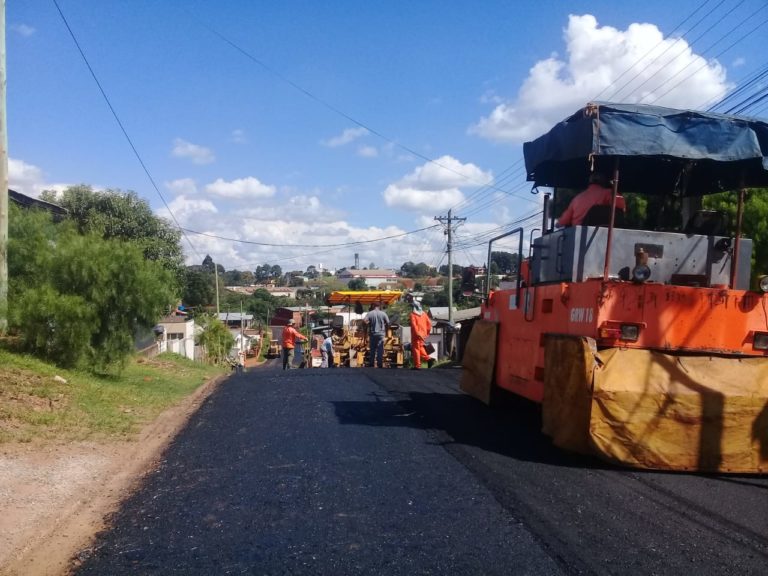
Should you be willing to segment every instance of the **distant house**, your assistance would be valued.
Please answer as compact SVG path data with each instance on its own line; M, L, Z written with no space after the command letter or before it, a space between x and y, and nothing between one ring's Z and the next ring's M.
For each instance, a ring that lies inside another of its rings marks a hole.
M392 284L393 285L397 283L399 279L395 271L386 269L355 270L347 269L338 274L337 278L342 282L348 285L354 279L363 278L368 288L377 288L382 285Z
M291 298L295 299L297 295L298 287L267 287L266 289L270 294L275 297L284 297Z
M315 313L314 309L309 308L302 306L298 306L294 307L281 307L276 309L274 314L270 321L270 326L286 326L289 320L293 320L297 329L304 325L304 320L305 314L313 314Z
M460 360L475 321L481 316L481 308L477 307L469 309L459 310L453 309L453 327L448 322L448 307L431 307L428 312L433 322L433 334L440 334L442 350L445 350L445 354L456 360ZM457 326L460 331L456 332Z
M24 208L35 208L45 210L51 213L55 221L60 221L69 213L66 209L58 205L25 195L16 191L9 189L8 194L9 201L13 202L18 205Z
M191 318L185 315L171 315L163 318L155 328L156 341L158 348L158 353L169 352L181 355L193 360L195 359L195 321Z
M253 314L242 314L239 312L223 312L218 315L219 320L223 322L228 328L240 330L241 329L250 329L253 324Z
M446 278L438 277L431 277L424 280L422 285L425 292L442 292L444 288L444 284L447 280Z

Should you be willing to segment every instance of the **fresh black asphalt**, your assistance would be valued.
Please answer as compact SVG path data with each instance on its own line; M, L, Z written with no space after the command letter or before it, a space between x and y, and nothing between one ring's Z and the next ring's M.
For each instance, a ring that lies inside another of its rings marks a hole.
M81 558L76 574L334 574L767 574L768 570L768 480L764 477L704 476L642 472L614 468L557 451L540 433L537 407L513 400L494 410L458 392L458 370L318 369L282 371L268 365L227 379L205 403L165 453L158 467L111 519L111 526Z

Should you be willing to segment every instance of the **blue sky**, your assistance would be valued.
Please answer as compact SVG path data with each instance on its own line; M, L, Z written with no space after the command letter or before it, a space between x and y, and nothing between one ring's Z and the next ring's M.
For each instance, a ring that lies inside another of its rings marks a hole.
M523 172L521 145L594 98L705 110L766 64L768 4L763 0L656 1L629 4L612 1L321 2L57 0L64 16L149 174L144 171L100 92L52 0L10 0L6 3L10 187L31 195L76 184L135 191L159 213L188 230L184 243L188 263L199 263L207 253L228 269L253 270L262 263L278 264L285 270L350 266L358 252L361 266L398 267L406 261L446 264L444 231L430 226L449 209L467 220L457 229L455 262L464 265L484 261L487 238L522 223L530 228L538 225L541 196L531 194Z

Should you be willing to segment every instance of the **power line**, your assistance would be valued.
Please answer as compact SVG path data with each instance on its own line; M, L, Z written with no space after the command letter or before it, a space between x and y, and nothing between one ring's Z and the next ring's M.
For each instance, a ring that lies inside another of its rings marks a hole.
M743 41L761 27L768 23L768 19L765 19L760 23L745 34L741 36L735 41L714 56L716 58L727 52L736 45ZM707 66L709 62L705 61L702 65L697 68L687 76L683 78L677 83L651 101L650 104L653 104L686 81L700 70ZM663 86L678 75L681 72L691 65L690 64L679 71L679 72L668 79L662 84L657 89ZM765 5L751 14L749 18L766 7ZM713 46L715 45L726 36L722 36ZM737 27L748 20L744 19Z
M338 107L321 98L255 56L204 21L200 19L192 13L187 10L188 15L215 36L253 62L289 86L341 117L366 130L381 139L413 155L452 173L468 181L472 181L478 184L489 185L441 163L405 145L398 142L372 127L355 118Z
M75 45L115 120L155 191L157 193L177 227L182 233L189 244L192 251L199 257L201 257L179 223L174 214L160 190L119 117L96 74L89 62L81 46L60 7L57 0L52 0L57 9Z
M422 232L427 230L439 228L439 225L434 225L402 233L374 239L332 244L300 244L268 243L231 238L212 234L193 230L186 228L182 228L187 232L211 238L251 245L270 247L293 248L336 248L356 246L363 244L379 242Z
M598 100L602 95L648 56L666 40L663 37L660 41L638 59L591 100L593 101ZM633 77L620 88L614 92L611 98L613 98L630 83L635 79L653 63L657 61L662 56L678 42L682 37L677 39L660 54L653 59ZM707 0L697 8L667 34L668 38L707 4L711 0ZM722 0L711 10L706 14L691 27L691 30L695 29L705 18L726 1Z

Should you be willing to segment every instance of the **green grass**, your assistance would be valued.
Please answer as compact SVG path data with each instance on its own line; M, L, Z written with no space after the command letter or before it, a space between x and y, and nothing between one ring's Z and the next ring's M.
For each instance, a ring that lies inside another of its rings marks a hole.
M90 373L62 370L29 356L17 354L0 349L0 442L66 441L92 439L126 438L138 431L141 425L153 419L163 410L177 403L209 379L225 373L224 369L199 364L173 354L165 354L152 359L136 359L129 361L120 376L97 376ZM58 375L65 379L66 383L58 382L53 378Z

